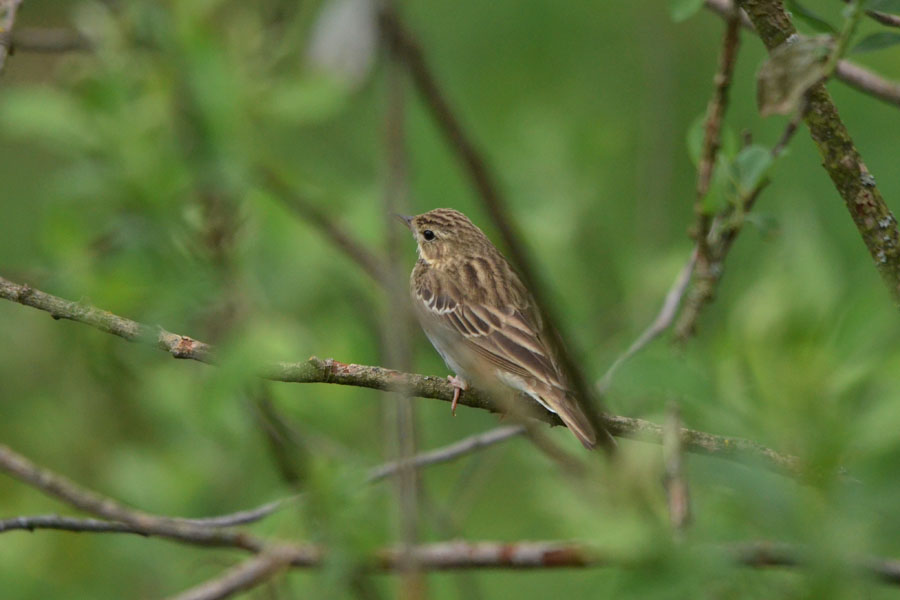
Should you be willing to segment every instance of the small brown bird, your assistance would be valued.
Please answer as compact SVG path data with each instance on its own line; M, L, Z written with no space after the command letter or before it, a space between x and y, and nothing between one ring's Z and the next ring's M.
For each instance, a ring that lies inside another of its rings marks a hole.
M459 395L471 383L488 390L497 389L498 385L525 393L549 411L557 414L586 448L594 448L596 435L589 421L572 397L564 375L548 344L539 313L530 294L507 261L481 230L462 213L452 209L436 209L418 216L401 217L410 229L417 243L419 258L412 272L410 284L414 310L426 335L456 377L448 377L455 389L452 407L454 414Z

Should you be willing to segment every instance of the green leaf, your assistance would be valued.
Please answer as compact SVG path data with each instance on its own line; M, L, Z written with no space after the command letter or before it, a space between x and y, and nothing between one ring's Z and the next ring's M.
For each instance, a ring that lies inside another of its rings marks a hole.
M866 10L871 10L889 13L900 14L900 0L869 0L865 7Z
M676 22L681 22L686 20L699 11L704 6L704 0L670 0L669 9L671 18Z
M760 145L756 144L743 148L734 161L736 180L739 192L743 196L748 195L759 183L768 171L773 162L770 150Z
M823 78L825 74L824 63L833 45L831 36L821 36L811 37L799 36L796 40L787 42L774 49L757 74L757 100L760 112L763 117L773 114L788 114L792 113L807 90Z
M861 53L870 52L886 48L895 45L900 44L900 33L888 32L879 32L867 36L860 41L851 51L853 53Z
M786 0L786 4L788 8L797 19L803 22L816 32L821 33L837 34L837 29L825 19L807 8L801 4L796 0Z

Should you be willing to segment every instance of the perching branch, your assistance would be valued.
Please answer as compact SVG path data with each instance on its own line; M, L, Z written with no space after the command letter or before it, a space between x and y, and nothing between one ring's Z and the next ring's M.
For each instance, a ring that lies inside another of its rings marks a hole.
M900 106L900 83L887 80L865 68L850 61L843 59L838 62L837 69L835 74L838 79L866 94L870 95L890 104ZM722 17L726 17L732 13L734 5L732 0L705 0L706 7ZM755 27L744 11L740 11L742 26L755 32Z
M205 343L160 329L155 336L150 327L97 308L63 299L34 289L29 286L16 284L0 277L0 297L48 312L55 318L81 322L131 341L153 345L179 358L190 359L210 364L214 362L213 348ZM452 402L453 388L445 378L399 372L381 367L351 364L312 357L305 362L270 364L259 375L270 380L300 383L329 383L389 391L400 385L405 387L415 396ZM801 479L806 476L802 462L798 457L780 454L754 441L711 434L683 428L682 433L685 450L747 464L754 464L781 474ZM628 417L603 414L600 418L612 435L660 444L662 440L662 427L651 422ZM460 404L493 412L502 412L502 407L484 393L472 388L460 398ZM563 425L554 413L536 410L529 416L554 425Z
M819 82L808 91L809 109L805 118L812 138L823 158L823 165L844 202L879 272L896 302L900 302L900 234L895 217L889 209L855 146L824 84ZM745 10L767 48L771 51L797 32L780 2L772 0L738 0L738 4Z

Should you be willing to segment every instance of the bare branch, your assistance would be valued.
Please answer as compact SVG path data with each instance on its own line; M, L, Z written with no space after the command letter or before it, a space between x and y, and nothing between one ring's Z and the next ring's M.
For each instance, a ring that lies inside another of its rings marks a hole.
M696 246L686 263L672 284L665 297L662 307L654 320L632 344L628 349L615 360L597 384L598 390L604 394L608 389L616 372L624 363L635 355L666 330L673 322L680 306L695 267L697 252Z
M289 566L294 556L294 549L289 546L271 548L265 552L251 558L228 570L220 577L213 579L173 597L172 600L219 600L230 597L237 593L251 589L270 579L275 575Z
M152 328L91 306L76 303L0 278L0 297L48 312L57 319L67 319L84 323L131 341L148 343L168 352L177 358L187 358L206 363L213 363L213 348L205 343L162 330L157 339L147 333ZM452 402L453 388L445 378L400 372L382 367L344 363L312 357L304 362L270 364L259 375L270 380L298 383L329 383L389 391L403 385L414 396ZM772 471L796 478L805 477L804 467L799 458L781 454L750 440L716 435L684 428L682 432L686 451L710 455L747 464L755 464ZM639 419L604 414L599 417L612 435L661 444L663 431L659 425ZM460 404L493 412L503 412L503 407L487 394L471 387L460 399ZM534 410L529 416L553 425L564 425L555 414L543 410Z
M717 216L707 237L707 248L710 261L707 268L698 272L694 288L686 301L678 326L679 337L683 339L695 331L697 319L704 308L714 299L717 288L724 274L724 263L736 239L746 221L746 214L751 211L763 189L768 185L768 179L763 178L748 192L742 195ZM801 107L787 125L781 137L769 153L773 161L780 156L796 132L808 109L808 101L804 100Z
M411 462L415 469L452 460L466 454L471 453L514 437L521 435L527 431L527 427L520 425L499 427L485 432L468 437L443 447L417 454ZM392 475L399 469L399 461L393 461L371 469L368 474L367 481L374 482Z
M35 516L21 516L0 520L0 533L19 530L32 532L42 529L47 529L74 532L109 533L127 533L146 536L146 532L140 528L122 523L96 519L68 517L56 515L39 515Z
M900 16L895 15L879 11L871 10L866 10L865 12L867 16L880 23L886 26L897 28L900 28Z
M17 12L22 0L0 0L0 73L2 73L12 45L12 34Z
M900 83L893 82L885 79L861 66L848 60L840 60L837 65L836 74L837 78L860 91L893 105L900 106ZM726 17L732 13L734 5L733 0L705 0L706 7L722 17ZM740 13L742 26L755 32L755 27L742 9Z
M0 470L30 486L88 513L130 526L136 530L128 532L168 538L196 545L233 547L256 552L261 551L265 545L263 541L248 534L224 531L208 526L203 526L178 519L161 517L126 507L110 498L102 496L71 481L63 476L38 466L5 445L0 444Z
M290 185L286 179L272 169L263 169L262 176L275 196L294 213L320 231L332 244L357 265L378 284L385 285L387 280L386 267L382 259L371 250L358 243L354 237L349 234L332 218Z
M85 518L79 518L54 515L39 515L35 516L21 516L0 520L0 533L18 530L33 531L39 529L53 529L73 532L114 533L130 533L145 536L149 535L144 529L119 522ZM296 500L298 496L292 496L264 504L257 508L214 517L193 519L169 517L157 517L168 521L184 523L201 527L224 528L253 523L259 521L282 508L286 503Z
M695 224L691 233L696 241L696 268L699 280L709 279L714 268L713 250L710 246L709 236L712 223L712 214L706 204L706 198L719 152L722 122L728 103L728 95L734 71L740 36L740 18L736 9L733 9L727 20L717 72L714 78L715 88L708 105L704 127L704 140L697 169L696 196L694 204ZM693 334L696 316L694 319L681 319L677 327L676 337L683 339ZM712 286L705 286L704 290L708 289L710 299L712 294Z

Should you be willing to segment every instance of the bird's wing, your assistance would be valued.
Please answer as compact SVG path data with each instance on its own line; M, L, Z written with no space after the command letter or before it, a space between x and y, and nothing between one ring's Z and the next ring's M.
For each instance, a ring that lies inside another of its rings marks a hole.
M455 282L436 276L420 278L415 287L414 294L423 317L439 328L448 328L466 349L471 351L497 369L529 380L535 379L554 388L565 389L561 376L541 336L539 327L529 308L527 295L517 294L512 303L499 306L471 294L465 294Z
M521 378L527 387L526 391L548 409L558 414L586 448L594 448L596 436L590 422L570 396L564 379L541 336L540 319L527 292L513 272L509 273L510 288L506 294L472 293L472 284L460 286L456 280L435 274L416 278L413 293L424 327L433 331L451 332L451 337L462 346L454 359L461 364L462 354L480 358L495 369ZM505 302L490 302L502 296ZM470 289L469 295L462 292L461 287ZM475 370L485 369L483 364Z

